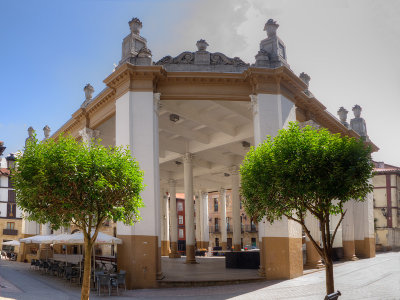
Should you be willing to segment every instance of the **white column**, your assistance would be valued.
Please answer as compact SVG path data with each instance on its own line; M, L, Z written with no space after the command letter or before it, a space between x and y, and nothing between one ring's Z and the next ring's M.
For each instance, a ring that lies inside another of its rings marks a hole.
M219 194L219 203L221 210L220 218L221 222L220 230L221 234L221 245L223 250L227 250L227 232L226 213L226 190L223 188L221 188Z
M160 190L159 167L158 123L159 95L152 92L144 92L128 91L116 100L116 146L129 146L133 157L137 160L141 169L144 173L144 182L145 188L141 195L145 206L140 209L142 220L133 226L126 226L121 222L117 222L117 234L123 241L122 246L118 248L118 267L127 271L127 284L130 288L139 287L154 287L160 270L160 249L161 245L160 234Z
M348 201L343 204L343 209L346 213L343 219L342 224L342 236L344 255L344 260L353 260L357 259L355 255L355 250L354 219L354 203L353 199Z
M181 256L178 252L178 223L177 216L176 195L176 183L173 179L169 180L169 192L170 198L169 202L170 206L169 212L170 210L170 226L171 224L170 230L171 252L169 255L170 258L178 258Z
M202 243L201 248L203 248L207 249L209 245L209 229L208 202L208 193L203 191L201 194L201 206L200 210L201 226L201 241Z
M161 203L161 255L164 256L168 256L170 251L169 250L169 218L168 199L167 194L165 190L163 188L160 199Z
M201 204L200 206L201 198L201 191L197 191L199 192L196 192L195 201L195 210L196 224L196 228L195 232L196 236L196 247L197 249L201 248L201 216L200 218L201 210Z
M263 241L260 247L260 275L265 271L267 279L274 279L293 278L302 275L303 271L302 256L302 243L301 226L293 221L284 218L271 224L265 221L265 217L259 224L259 239ZM295 105L283 95L277 94L259 94L257 95L250 95L253 113L254 139L256 146L265 140L267 135L276 136L279 130L287 126L290 121L296 121Z
M323 266L322 261L321 263L321 258L318 252L308 236L307 234L306 236L306 255L307 259L306 262L306 266L309 268L322 268ZM320 246L320 229L319 220L312 215L311 213L307 213L306 217L305 218L305 224L315 242Z
M232 166L230 172L231 170L232 193L232 206L233 228L233 243L234 251L240 251L241 249L241 232L240 211L240 207L239 186L240 182L239 175L239 168L236 166Z
M187 153L183 156L184 166L184 181L185 203L185 220L186 242L186 263L196 263L195 256L195 250L194 239L195 235L194 228L194 218L193 183L193 169L192 162L193 156L191 153Z
M365 202L363 202L364 210L364 217L363 221L364 233L364 257L368 258L375 257L375 238L374 223L373 192L369 192L367 196ZM372 179L369 179L369 184L372 184Z
M45 223L47 224L41 224L42 230L42 235L51 235L51 227L50 223Z

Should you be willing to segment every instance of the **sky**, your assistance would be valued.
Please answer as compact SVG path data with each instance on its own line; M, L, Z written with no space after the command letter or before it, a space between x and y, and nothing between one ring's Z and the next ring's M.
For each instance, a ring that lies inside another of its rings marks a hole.
M49 125L53 133L64 124L79 107L84 100L83 87L89 82L95 89L95 95L105 87L103 81L120 61L122 40L129 32L128 20L136 16L144 23L140 34L146 38L155 62L166 55L176 56L184 51L196 51L196 40L204 37L210 45L207 50L211 52L221 52L230 57L238 56L246 62L254 63L260 41L265 38L264 25L268 19L273 18L279 23L278 36L285 42L288 64L297 75L304 71L311 76L310 91L326 106L328 111L336 116L339 107L343 106L349 111L348 120L353 117L351 109L357 103L363 108L362 116L366 121L369 138L381 149L372 156L375 160L400 166L400 139L398 134L400 125L400 0L337 0L333 1L315 0L158 0L137 1L131 0L37 0L33 1L0 0L0 139L6 145L5 155L23 149L28 127L36 129L39 138L43 137L42 127Z

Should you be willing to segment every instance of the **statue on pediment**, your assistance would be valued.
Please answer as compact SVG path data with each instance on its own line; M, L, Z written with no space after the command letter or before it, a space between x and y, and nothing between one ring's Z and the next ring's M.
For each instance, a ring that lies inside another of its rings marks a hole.
M365 119L361 118L361 113L362 109L359 105L355 105L352 109L352 110L354 114L355 118L351 119L350 124L351 129L358 133L361 137L368 138L366 124Z

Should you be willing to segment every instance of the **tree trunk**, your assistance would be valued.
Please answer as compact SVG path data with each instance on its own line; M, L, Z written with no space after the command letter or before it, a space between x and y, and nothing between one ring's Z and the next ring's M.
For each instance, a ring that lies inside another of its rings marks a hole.
M333 263L330 255L329 252L331 251L325 251L328 252L328 254L325 258L325 263L326 281L326 290L327 294L330 294L334 292L334 282L333 267Z
M92 244L91 246L90 241L85 238L85 253L84 270L82 286L81 291L81 300L89 300L90 288L91 268Z

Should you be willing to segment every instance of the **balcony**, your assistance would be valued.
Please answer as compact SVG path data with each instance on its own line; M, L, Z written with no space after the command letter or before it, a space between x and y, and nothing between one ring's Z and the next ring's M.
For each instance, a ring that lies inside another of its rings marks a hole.
M220 227L218 226L210 226L209 228L209 232L212 233L220 233Z
M3 229L3 235L18 235L18 230L14 229Z
M257 232L257 227L254 225L245 225L245 231L248 232Z

